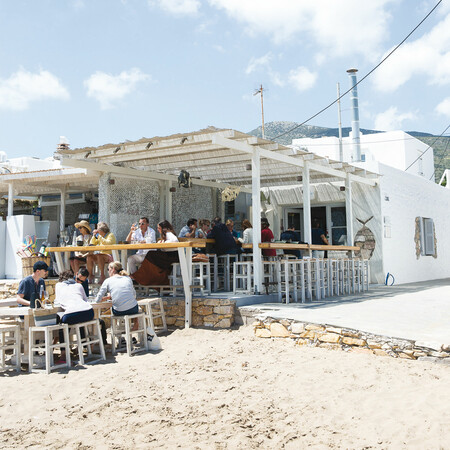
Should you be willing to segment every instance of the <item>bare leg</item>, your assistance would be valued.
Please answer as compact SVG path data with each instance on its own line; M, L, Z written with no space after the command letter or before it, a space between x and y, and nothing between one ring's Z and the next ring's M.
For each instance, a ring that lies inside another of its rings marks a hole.
M104 267L109 261L109 255L103 254L98 254L97 257L97 262L100 272L100 278L99 283L101 284L106 280Z
M94 264L96 260L96 256L98 255L88 255L87 258L87 269L89 272L89 283L92 284L94 280L94 275L93 277L94 269Z

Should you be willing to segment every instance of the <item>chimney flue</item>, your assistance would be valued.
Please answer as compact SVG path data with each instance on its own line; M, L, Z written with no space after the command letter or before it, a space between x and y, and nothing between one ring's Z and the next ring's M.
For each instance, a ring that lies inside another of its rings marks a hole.
M351 95L352 123L352 162L357 162L361 161L360 135L359 120L358 91L357 93L357 78L356 74L358 70L354 68L346 70L350 77Z

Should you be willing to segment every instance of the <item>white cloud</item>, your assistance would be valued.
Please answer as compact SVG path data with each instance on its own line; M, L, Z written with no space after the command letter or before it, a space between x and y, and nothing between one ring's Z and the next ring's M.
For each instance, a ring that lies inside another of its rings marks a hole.
M376 115L375 120L375 129L378 130L384 131L401 130L403 126L403 121L412 121L417 119L417 115L412 112L403 113L399 113L397 107L392 106L385 111Z
M27 110L32 102L48 99L67 100L70 98L69 92L61 83L56 76L45 70L40 70L39 73L32 73L21 69L13 74L7 79L0 79L0 108L12 110Z
M115 102L123 98L134 90L138 82L139 82L149 79L149 76L145 74L138 68L133 68L128 71L124 71L116 76L99 71L91 75L88 79L84 81L84 84L87 89L87 96L93 98L99 102L102 109L108 109L113 107Z
M152 6L157 6L161 9L169 13L177 15L193 15L197 14L201 5L200 0L149 0L149 4Z
M299 91L304 91L309 89L313 87L317 79L317 73L309 71L306 67L301 66L295 69L294 69L289 72L288 80L293 87Z
M208 0L211 5L226 12L230 17L244 24L248 33L253 34L261 33L270 35L276 43L281 43L294 39L303 39L314 40L328 56L339 56L351 54L361 54L371 59L379 52L380 46L388 34L388 28L390 16L386 6L394 0L373 0L365 3L362 8L360 0L317 0L313 1L271 0Z
M429 33L425 34L417 40L404 44L374 73L373 82L377 89L384 92L393 92L408 81L414 76L420 75L425 76L429 84L440 85L446 85L450 83L450 13L445 18L438 23Z
M450 97L447 97L435 107L437 113L450 117Z
M253 57L250 60L245 71L246 74L248 75L254 72L263 68L269 68L270 66L271 61L273 57L271 53L272 52L270 52L265 55L259 58Z

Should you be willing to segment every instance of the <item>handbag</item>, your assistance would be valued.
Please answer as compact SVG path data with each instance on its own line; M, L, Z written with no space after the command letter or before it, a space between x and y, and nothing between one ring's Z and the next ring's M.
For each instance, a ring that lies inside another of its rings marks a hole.
M37 308L33 309L33 314L35 326L49 326L57 324L57 314L58 308L51 307L53 308Z

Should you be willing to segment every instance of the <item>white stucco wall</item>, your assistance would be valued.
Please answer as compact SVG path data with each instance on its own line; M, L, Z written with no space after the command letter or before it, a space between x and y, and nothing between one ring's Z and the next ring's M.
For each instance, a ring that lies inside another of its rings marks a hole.
M385 275L388 271L393 274L397 284L444 278L450 277L450 232L450 216L448 212L450 208L450 191L431 182L398 170L380 164L380 170L382 174L380 185L381 193L381 212L383 223L383 230L387 227L392 237L383 237L383 268ZM415 217L423 217L432 218L434 222L437 244L437 258L430 256L421 256L417 260L414 237L415 233Z

